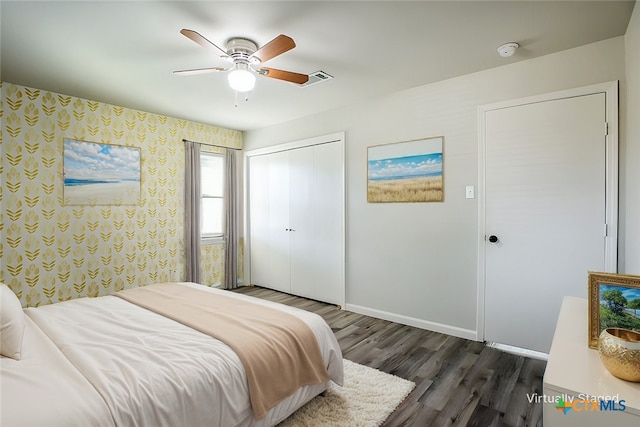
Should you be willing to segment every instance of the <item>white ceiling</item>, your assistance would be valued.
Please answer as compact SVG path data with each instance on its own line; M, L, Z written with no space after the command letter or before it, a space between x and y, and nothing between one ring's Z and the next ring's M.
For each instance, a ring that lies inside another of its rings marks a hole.
M635 1L426 1L259 1L255 2L179 1L172 2L130 1L2 1L0 5L1 24L0 76L3 81L189 120L241 130L255 129L365 100L372 97L559 51L625 34ZM176 76L171 71L183 69L222 66L227 64L178 32L183 28L194 29L223 49L228 38L235 36L250 38L262 46L280 33L295 39L297 47L267 62L266 66L307 74L322 70L334 76L334 80L303 88L287 82L260 77L247 102L241 99L235 108L235 97L222 73ZM512 40L522 45L512 58L501 58L496 51L497 46Z

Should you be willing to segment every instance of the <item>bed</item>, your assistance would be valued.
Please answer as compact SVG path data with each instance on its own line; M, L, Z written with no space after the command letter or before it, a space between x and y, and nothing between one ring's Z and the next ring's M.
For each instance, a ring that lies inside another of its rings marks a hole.
M342 354L336 339L326 322L316 314L275 303L191 283L172 284L182 293L196 292L204 297L222 299L225 306L242 305L260 310L274 310L303 322L315 338L327 380L302 385L257 416L251 382L239 355L232 347L207 333L133 303L121 296L112 295L95 298L82 298L35 308L6 307L13 295L6 285L2 285L2 358L0 362L0 426L272 426L283 420L328 387L331 381L341 385L343 380ZM22 346L13 354L5 355L11 348L7 342L19 334L14 327L23 322ZM291 369L274 369L279 377L292 376ZM288 365L291 352L283 352L284 363ZM253 352L262 358L263 350ZM19 319L11 324L9 316Z

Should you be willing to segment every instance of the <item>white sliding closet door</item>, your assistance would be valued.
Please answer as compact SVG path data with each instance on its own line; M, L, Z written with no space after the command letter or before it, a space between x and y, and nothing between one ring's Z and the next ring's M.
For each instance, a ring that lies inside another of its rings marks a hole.
M290 235L289 206L289 152L284 151L267 156L269 160L268 173L268 189L269 207L268 211L269 225L269 245L268 250L270 272L269 276L270 288L290 293L290 279L289 258L290 250L289 239Z
M270 262L269 249L270 245L269 236L269 180L264 178L269 176L269 156L256 156L251 159L251 163L249 171L249 179L251 183L251 189L248 200L253 212L260 213L252 216L249 226L251 238L251 251L265 256L252 257L251 268L251 277L254 283L265 283L269 280L270 272Z
M313 291L315 280L313 276L315 269L315 238L313 205L314 193L313 183L314 163L313 146L290 151L290 162L289 166L290 178L290 196L289 200L290 224L289 240L291 249L290 254L291 292L297 295L308 296L308 293Z
M286 145L248 152L249 185L250 283L314 299L340 305L344 303L344 138L341 133L338 139L297 146Z
M290 151L291 191L290 197L291 205L291 222L293 230L291 234L291 293L319 300L340 304L343 272L341 267L343 263L342 246L342 230L344 214L344 200L342 188L342 144L336 142Z

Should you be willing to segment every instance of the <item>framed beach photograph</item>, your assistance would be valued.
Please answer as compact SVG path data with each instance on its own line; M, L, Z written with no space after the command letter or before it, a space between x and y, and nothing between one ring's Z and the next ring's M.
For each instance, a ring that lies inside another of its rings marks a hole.
M140 195L141 173L141 163L140 148L65 139L63 140L64 168L64 205L129 205L138 203Z
M371 203L406 202L443 202L443 147L444 137L439 136L416 140L368 147L367 194L367 201Z
M608 273L589 272L588 278L589 306L589 347L598 349L598 339L603 329L610 328L622 328L640 332L640 276L624 275Z

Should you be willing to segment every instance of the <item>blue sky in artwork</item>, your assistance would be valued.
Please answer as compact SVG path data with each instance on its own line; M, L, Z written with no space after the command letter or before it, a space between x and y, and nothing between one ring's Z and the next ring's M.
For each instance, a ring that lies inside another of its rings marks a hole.
M378 180L389 180L433 176L442 176L442 151L443 137L436 137L427 139L369 147L368 154L368 179L373 181Z
M64 173L65 179L122 181L127 180L140 180L140 150L130 147L84 142L64 139Z
M600 292L600 296L604 292L608 290L612 290L616 289L621 291L624 297L629 301L636 299L640 299L640 289L637 289L612 285L606 285L602 284L599 286Z
M373 160L369 160L368 176L370 180L386 180L410 178L428 176L442 176L442 153L433 153L431 154L417 155L401 157Z

